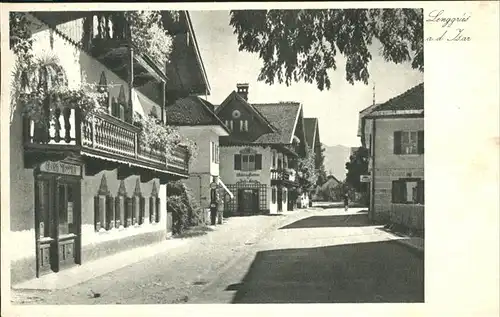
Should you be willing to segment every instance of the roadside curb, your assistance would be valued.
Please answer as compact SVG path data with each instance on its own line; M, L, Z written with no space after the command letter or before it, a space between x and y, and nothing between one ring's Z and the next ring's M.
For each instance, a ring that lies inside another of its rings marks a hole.
M424 247L422 247L418 246L407 240L403 239L394 239L397 243L403 246L420 255L424 255L425 251Z

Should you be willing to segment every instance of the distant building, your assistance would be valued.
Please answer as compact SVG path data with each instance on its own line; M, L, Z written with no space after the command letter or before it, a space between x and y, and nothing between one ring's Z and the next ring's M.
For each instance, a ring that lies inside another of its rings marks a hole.
M210 185L215 177L222 188L227 189L219 175L220 150L219 143L219 136L229 136L229 131L223 122L218 118L214 112L214 105L203 99L197 96L189 96L184 98L179 99L172 104L166 107L166 122L167 124L179 127L179 132L184 136L192 140L197 144L198 152L197 157L190 163L189 170L189 178L184 181L191 190L196 200L198 200L201 208L206 209L210 207ZM227 190L228 195L233 194Z
M410 89L404 93L374 107L370 106L361 112L359 126L363 128L360 134L362 143L369 149L370 157L369 169L371 173L371 181L370 218L379 222L390 222L403 224L408 227L420 230L424 229L424 87L423 83Z
M298 196L298 177L296 169L297 158L305 156L307 145L305 138L302 105L296 102L288 102L253 104L248 101L248 84L237 84L237 91L231 92L221 105L216 108L216 113L230 131L229 136L220 136L220 176L235 197L225 197L224 209L229 215L241 214L276 213L293 209Z

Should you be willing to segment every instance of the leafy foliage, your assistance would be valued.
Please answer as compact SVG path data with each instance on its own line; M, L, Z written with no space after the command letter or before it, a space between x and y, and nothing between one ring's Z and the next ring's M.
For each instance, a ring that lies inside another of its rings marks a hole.
M126 17L130 23L130 29L134 46L156 61L161 65L164 65L169 62L169 58L172 48L172 36L163 28L162 17L160 11L126 11ZM175 11L170 12L171 16L179 15Z
M325 148L322 143L321 147L321 151L320 155L316 157L316 166L319 166L318 170L317 168L317 173L318 177L316 183L317 186L320 186L324 184L327 180L327 176L324 164L325 157L324 152L325 152Z
M297 174L299 178L299 184L301 189L306 192L311 191L314 187L317 181L317 176L318 178L317 172L315 168L315 154L312 149L308 148L305 157L298 159L297 164L298 169Z
M368 174L368 164L369 154L367 149L363 147L359 147L350 157L350 161L346 163L347 174L346 177L346 183L352 187L355 191L360 192L367 192L367 183L360 183L360 176Z
M47 125L55 115L57 109L63 106L69 106L81 110L82 119L88 119L94 114L103 112L102 104L106 95L98 91L96 85L86 84L76 88L68 88L68 83L66 74L57 57L53 55L46 54L38 57L28 62L21 60L21 56L19 56L14 69L14 76L12 94L14 107L19 105L23 107L23 112L27 114L31 119L40 124Z
M203 223L203 211L194 197L191 190L181 181L167 183L167 210L173 214L173 234L180 234L190 227L199 225Z
M340 53L346 57L345 79L352 85L357 80L367 84L369 78L368 65L372 57L368 49L375 38L382 44L381 54L387 62L402 63L411 60L412 67L423 72L423 11L419 9L315 9L312 10L232 10L230 14L230 23L238 37L239 50L258 53L263 63L258 79L272 85L276 80L287 85L302 80L308 83L316 83L319 90L329 89L331 84L327 71L337 69L336 54Z
M189 154L189 161L193 160L196 158L198 150L196 143L180 134L178 127L165 125L154 116L152 115L148 115L144 117L138 113L134 111L133 119L134 125L140 127L141 131L139 135L140 141L147 146L151 148L164 151L168 159L173 151L178 145L186 146Z

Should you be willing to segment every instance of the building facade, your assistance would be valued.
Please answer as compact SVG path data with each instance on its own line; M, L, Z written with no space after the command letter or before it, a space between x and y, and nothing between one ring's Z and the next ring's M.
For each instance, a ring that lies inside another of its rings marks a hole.
M298 196L298 181L296 169L296 158L305 155L307 145L305 139L303 117L301 104L290 102L262 104L253 104L248 102L248 84L237 84L237 91L233 91L216 110L218 116L230 130L230 136L220 138L220 176L234 196L233 198L226 196L224 200L224 210L232 215L263 213L277 213L293 209Z
M423 98L424 92L423 83L394 98L371 109L370 113L364 115L362 138L364 144L368 145L370 156L369 168L371 175L371 187L370 216L374 221L397 223L416 230L424 230L424 224L424 105Z
M134 124L133 114L154 115L160 124L164 124L165 99L168 82L164 67L131 45L129 27L124 23L123 12L114 13L83 11L61 14L50 12L26 13L33 36L33 56L47 69L56 69L59 76L66 77L67 89L77 89L87 84L95 85L106 97L101 106L103 111L84 118L82 108L66 100L49 106L54 107L55 117L44 117L49 124L44 125L25 114L21 103L13 107L10 134L10 234L16 245L11 254L11 279L13 283L51 273L126 249L161 241L168 235L169 223L166 208L166 182L188 178L188 149L181 144L175 147L170 155L141 141L141 128ZM39 87L49 87L48 76L41 76L37 79ZM13 76L9 78L11 87L20 86L22 90L27 88ZM178 22L184 25L189 18L185 12ZM13 51L9 51L13 60L17 60ZM43 102L53 103L55 99L47 99Z
M166 120L168 124L178 126L181 134L187 137L197 144L198 152L195 158L190 162L189 169L189 178L184 181L191 190L194 196L199 202L201 208L206 209L210 208L211 198L211 193L210 184L216 179L222 189L226 189L226 193L232 197L232 193L227 191L227 188L220 177L220 154L219 137L228 136L229 132L224 123L218 118L214 112L214 106L206 100L196 96L191 96L179 99L172 104L167 106L166 113Z

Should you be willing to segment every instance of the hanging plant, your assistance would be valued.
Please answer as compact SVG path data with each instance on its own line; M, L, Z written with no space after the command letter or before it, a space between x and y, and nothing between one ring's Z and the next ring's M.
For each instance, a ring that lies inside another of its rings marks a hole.
M162 66L170 61L170 55L172 48L172 36L163 28L162 17L162 13L159 11L126 11L126 17L130 23L130 27L132 42L136 48L140 50ZM174 18L178 13L171 11L170 13Z
M146 146L153 149L158 149L165 153L166 159L171 159L173 150L179 145L187 146L189 161L193 160L197 155L197 147L196 143L189 139L180 135L178 127L165 125L154 116L150 115L144 117L135 111L133 117L133 124L141 129L139 136L139 140Z
M68 88L68 82L66 74L57 57L53 55L46 54L36 58L28 65L17 64L14 73L14 82L17 83L18 89L16 102L23 107L23 112L32 120L42 125L47 125L54 116L57 108L68 106L72 108L80 109L81 113L82 119L88 119L91 115L105 111L102 105L106 95L97 91L97 86L90 84L84 84L76 88Z

